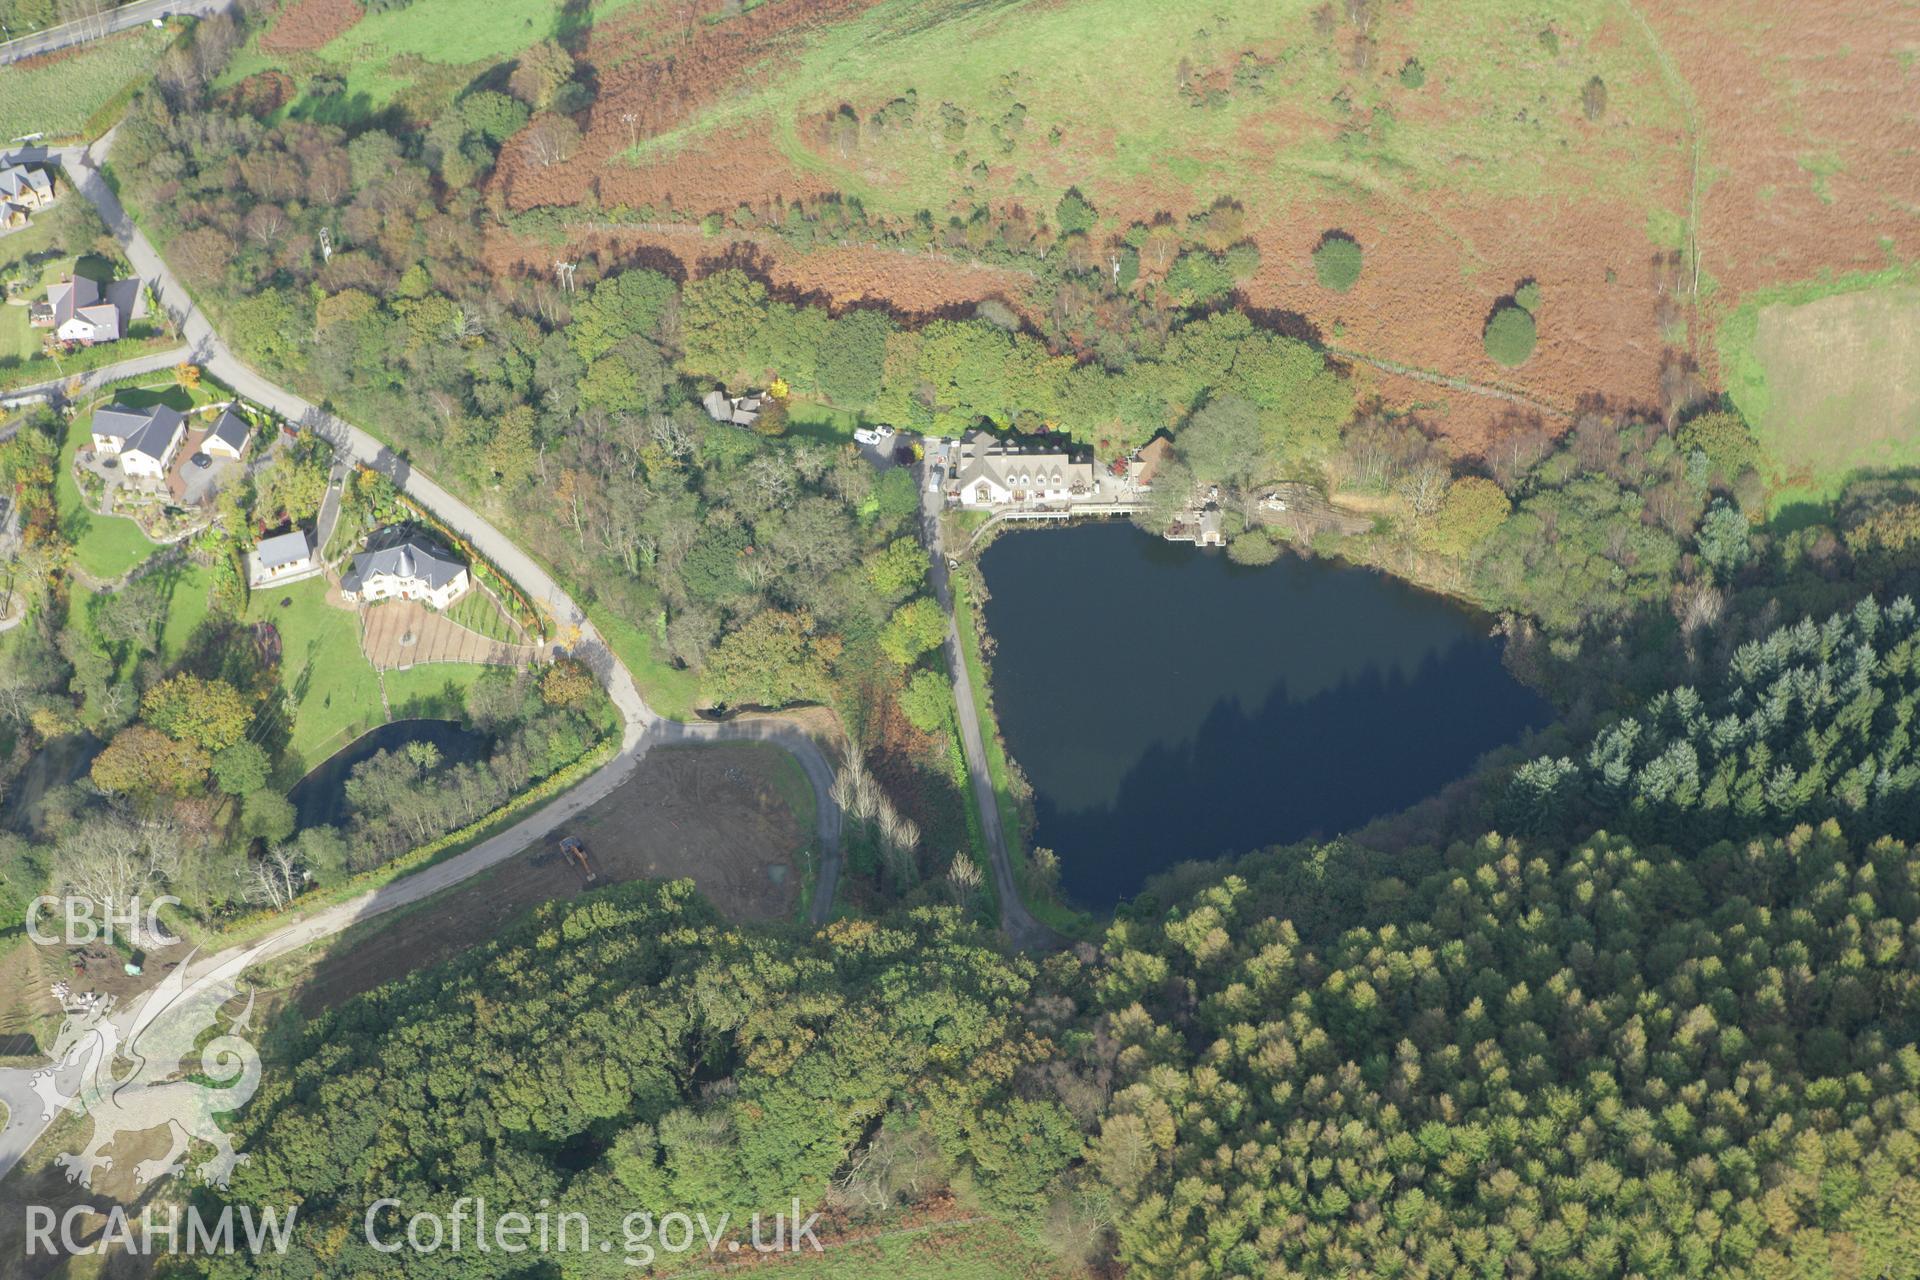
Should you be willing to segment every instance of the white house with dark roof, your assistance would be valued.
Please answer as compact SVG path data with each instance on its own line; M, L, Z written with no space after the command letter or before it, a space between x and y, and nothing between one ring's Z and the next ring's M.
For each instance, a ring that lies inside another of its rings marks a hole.
M310 576L318 570L307 535L297 530L265 539L246 555L250 586L258 588L277 583L295 581Z
M240 460L245 453L252 437L252 427L229 405L221 413L200 445L200 450L210 457Z
M77 277L49 286L46 302L30 307L29 323L39 327L52 327L58 340L88 345L118 340L124 335L139 294L139 280L131 279L110 282L105 286L87 277Z
M143 409L116 404L96 410L92 425L92 440L97 455L118 457L123 474L157 480L162 478L185 436L186 420L181 412L164 405L156 405Z
M1064 450L1031 449L990 431L976 429L960 442L947 486L949 498L964 507L993 507L1014 504L1066 502L1092 497L1098 488L1091 460L1077 460Z
M369 539L369 549L357 555L340 583L341 597L348 602L374 602L387 599L417 600L443 610L471 589L471 579L466 565L453 558L448 552L413 530L390 528L379 531Z

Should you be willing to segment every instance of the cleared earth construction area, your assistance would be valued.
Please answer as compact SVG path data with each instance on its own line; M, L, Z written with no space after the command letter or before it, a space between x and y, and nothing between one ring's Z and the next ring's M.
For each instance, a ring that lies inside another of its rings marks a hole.
M655 748L623 786L582 813L563 833L582 841L594 878L590 884L576 865L558 854L557 838L529 848L499 868L402 913L371 922L334 944L299 985L298 1000L309 1012L337 1004L394 978L444 960L493 935L531 906L636 879L693 879L700 892L731 920L767 921L793 917L816 851L812 792L791 755L763 743Z

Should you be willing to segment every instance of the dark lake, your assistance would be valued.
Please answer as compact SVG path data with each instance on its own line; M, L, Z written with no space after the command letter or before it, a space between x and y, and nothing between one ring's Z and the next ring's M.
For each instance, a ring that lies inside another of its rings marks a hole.
M1067 895L1085 905L1103 909L1136 892L1148 876L1184 860L1228 855L1350 829L1406 807L1468 772L1478 755L1548 721L1548 705L1507 673L1487 618L1371 571L1287 556L1262 569L1234 565L1221 553L1167 542L1119 522L1005 533L981 557L990 595L985 620L998 645L993 664L994 703L1006 743L1035 789L1036 843L1059 853Z
M344 825L347 819L345 789L353 767L383 750L394 751L414 741L430 742L439 749L442 761L449 764L479 760L487 755L492 744L490 735L449 720L417 719L390 722L365 734L316 766L288 793L300 828L322 825Z

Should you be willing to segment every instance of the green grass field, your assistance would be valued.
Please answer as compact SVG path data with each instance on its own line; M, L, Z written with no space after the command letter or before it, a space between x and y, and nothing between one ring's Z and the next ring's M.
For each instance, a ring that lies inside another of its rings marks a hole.
M1564 0L1489 0L1469 6L1379 6L1371 28L1376 70L1357 76L1347 71L1352 31L1342 22L1330 37L1314 29L1315 0L1224 7L1201 0L1078 0L1071 4L977 0L890 0L823 28L788 68L711 107L678 130L641 143L638 156L672 152L713 130L759 118L771 121L785 157L879 210L944 209L960 187L979 197L1021 198L1046 209L1076 181L1099 203L1105 193L1166 187L1166 197L1231 195L1264 212L1332 190L1409 198L1428 190L1532 197L1597 185L1655 208L1651 187L1663 148L1647 144L1682 127L1684 117L1640 31L1625 10ZM914 124L877 132L867 127L849 155L819 147L806 123L849 102L864 118L910 90L918 97ZM1592 128L1581 114L1581 87L1597 74L1610 90L1607 125ZM1387 73L1416 58L1426 74L1418 86ZM965 112L964 130L944 128L947 102Z
M815 440L832 444L844 443L851 440L855 429L863 424L863 416L855 412L797 398L789 401L787 436Z
M674 719L689 719L700 702L700 679L696 673L676 667L656 654L654 638L603 607L589 606L587 612L608 645L628 668L641 694L656 713Z
M1920 270L1895 266L1879 272L1821 279L1769 290L1748 297L1722 322L1717 336L1722 375L1730 397L1752 427L1774 469L1773 508L1800 502L1823 502L1834 496L1850 475L1860 471L1906 471L1920 468Z
M358 613L325 604L326 580L311 580L255 593L249 609L249 619L271 621L279 630L282 658L281 679L295 706L290 751L305 772L361 733L386 721L381 701L380 682L360 649Z
M8 137L40 131L55 139L81 135L92 115L152 72L173 34L143 26L26 68L8 68L0 77L0 120Z
M183 653L187 642L210 613L213 576L211 568L188 562L156 570L152 576L165 587L164 620L156 660L162 666L171 665ZM78 582L71 587L72 616L86 620L83 624L91 632L95 602L102 597ZM130 668L120 674L131 678Z

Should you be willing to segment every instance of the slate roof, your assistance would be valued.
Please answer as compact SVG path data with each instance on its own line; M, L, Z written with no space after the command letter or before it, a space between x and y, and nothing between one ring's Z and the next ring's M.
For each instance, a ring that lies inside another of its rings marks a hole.
M32 190L43 198L51 195L51 181L44 172L14 165L0 168L0 195L16 196L27 190Z
M47 300L56 326L64 324L77 314L105 332L103 340L116 340L121 337L139 296L139 279L133 278L109 282L104 288L97 282L84 276L49 286Z
M251 428L245 420L228 407L221 414L208 433L207 441L217 439L226 444L237 453L242 452L251 433Z
M454 580L466 567L442 549L416 534L406 534L375 549L370 549L355 556L349 571L342 579L341 586L344 591L358 592L370 577L385 575L422 581L428 590L437 590Z
M164 460L175 431L183 423L184 414L163 404L141 409L115 404L96 411L91 428L98 435L121 439L121 453L138 452L160 461Z
M311 552L306 534L298 529L291 532L264 539L255 550L259 565L264 569L274 569L308 558Z
M1025 452L1005 440L983 430L968 435L961 448L962 464L955 483L962 491L984 477L1007 491L1034 488L1055 489L1090 489L1095 481L1091 462L1076 461L1064 452Z

